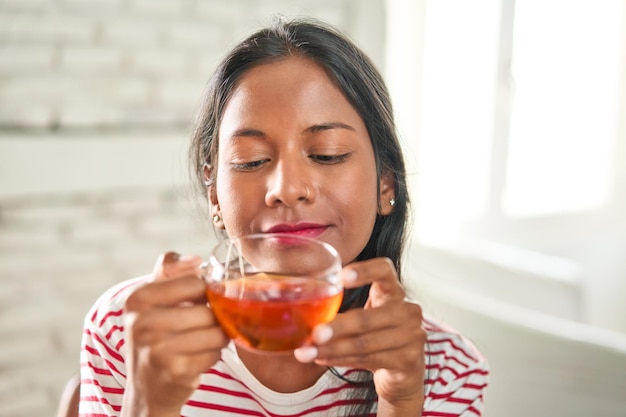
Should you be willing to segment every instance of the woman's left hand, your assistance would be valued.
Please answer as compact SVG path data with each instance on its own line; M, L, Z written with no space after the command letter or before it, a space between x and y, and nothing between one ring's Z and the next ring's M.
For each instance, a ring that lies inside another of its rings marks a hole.
M423 407L424 395L425 354L426 332L422 327L422 311L419 305L405 301L405 292L399 281L393 264L388 258L377 258L365 261L353 263L345 267L342 272L344 288L355 288L371 283L369 297L363 309L353 309L339 315L330 323L316 326L313 333L313 345L297 349L295 353L296 358L303 362L313 362L325 366L340 366L367 369L373 372L374 382L379 399L378 410L379 415L406 415L419 416Z

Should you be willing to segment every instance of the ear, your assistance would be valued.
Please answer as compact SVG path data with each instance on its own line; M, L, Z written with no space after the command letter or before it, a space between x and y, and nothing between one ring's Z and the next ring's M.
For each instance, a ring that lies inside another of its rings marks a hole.
M220 229L224 229L223 221L219 203L214 182L212 175L212 166L205 164L203 168L203 174L205 181L206 190L207 194L207 198L209 202L211 219L214 226Z
M392 202L395 198L395 176L391 173L386 173L381 176L379 186L379 195L380 205L378 209L378 214L385 216L389 215L393 210L393 204Z

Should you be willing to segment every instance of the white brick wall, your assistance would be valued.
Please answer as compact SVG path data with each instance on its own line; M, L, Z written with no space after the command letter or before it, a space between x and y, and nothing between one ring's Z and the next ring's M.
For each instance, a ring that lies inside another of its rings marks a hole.
M148 272L160 252L173 249L186 253L207 253L214 240L212 232L192 215L194 205L173 191L165 189L150 191L138 190L72 194L62 196L3 199L0 226L0 376L0 416L51 415L64 382L78 367L78 351L83 316L100 293L115 282Z
M78 353L83 317L100 293L114 283L149 271L159 253L170 249L188 253L207 253L215 237L186 186L186 133L208 75L228 46L270 20L273 14L317 16L344 29L381 65L383 55L384 25L383 0L6 0L0 1L0 417L53 416L63 384L78 368Z
M320 17L343 28L356 38L364 40L362 44L380 64L382 53L382 0L304 1L272 0L243 0L226 2L219 0L51 0L46 2L34 0L0 2L0 126L47 128L66 128L90 126L123 126L159 124L164 114L172 114L166 121L184 125L195 104L195 94L227 46L254 28L266 23L277 13L291 15L308 14ZM174 85L181 89L173 102L156 100L149 93L167 91Z

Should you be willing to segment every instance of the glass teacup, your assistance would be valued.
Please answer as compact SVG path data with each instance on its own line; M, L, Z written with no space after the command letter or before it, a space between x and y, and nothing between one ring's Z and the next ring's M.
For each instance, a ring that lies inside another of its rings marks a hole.
M253 350L277 352L292 350L308 342L314 325L331 321L338 312L343 296L343 290L339 277L341 261L337 251L328 243L305 237L277 233L250 235L223 241L215 247L205 267L208 299L216 318L228 336L241 346Z

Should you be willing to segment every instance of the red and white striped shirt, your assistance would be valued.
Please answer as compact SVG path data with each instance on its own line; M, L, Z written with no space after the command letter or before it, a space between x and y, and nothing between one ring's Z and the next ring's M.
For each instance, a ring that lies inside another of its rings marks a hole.
M358 396L350 395L356 388L328 371L311 387L295 393L281 393L273 391L263 385L245 368L232 345L223 349L221 359L206 373L201 376L200 385L181 410L181 416L234 416L286 417L331 416L347 415L349 408L358 402ZM144 276L118 284L103 294L86 317L81 350L81 391L79 412L81 416L116 416L120 414L126 379L123 321L125 299L138 285L146 280ZM426 349L425 400L422 416L455 417L473 417L482 415L483 405L483 394L488 382L488 366L486 361L470 342L457 332L429 318L425 318L423 324L428 333ZM335 368L339 373L351 380L361 371L347 368Z

